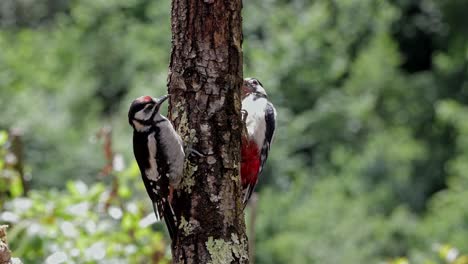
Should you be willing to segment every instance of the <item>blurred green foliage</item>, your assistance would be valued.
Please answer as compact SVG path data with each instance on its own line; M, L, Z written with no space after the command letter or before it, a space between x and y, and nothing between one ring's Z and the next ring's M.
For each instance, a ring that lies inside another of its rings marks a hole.
M467 0L442 1L430 0L252 0L243 2L245 76L255 76L261 80L278 109L279 126L266 169L260 181L260 194L256 223L256 263L409 263L463 263L462 253L456 262L449 262L439 250L449 245L461 252L468 252L468 83L468 33L466 25ZM91 0L3 0L0 7L0 129L21 128L24 132L26 163L25 172L32 177L32 190L27 198L15 198L17 194L5 194L6 178L0 176L0 191L10 202L0 202L3 211L16 214L18 221L14 226L13 248L16 256L32 262L59 251L78 262L97 261L87 258L86 248L101 247L106 249L105 259L135 262L151 258L151 252L165 251L161 233L139 228L137 223L151 207L133 200L145 196L136 172L132 172L131 131L127 123L126 110L131 99L144 94L157 95L164 94L170 53L170 1L128 0L97 1ZM106 161L97 132L106 125L113 128L113 152L123 155L128 167L123 171L111 173L113 177L97 178ZM122 218L114 219L102 208L101 197L110 191L115 178L122 179L121 191L111 206L122 210ZM69 208L84 203L89 204L81 216L70 214ZM86 222L91 220L96 227L108 223L106 229L90 234ZM19 210L14 204L24 199L31 205L27 210ZM127 256L115 248L136 245ZM53 234L27 231L34 225ZM60 229L73 225L75 238ZM136 202L137 212L124 209ZM88 186L84 192L74 190L77 186ZM80 251L74 257L73 249Z
M23 192L23 185L20 178L19 173L12 167L12 163L15 162L16 157L12 155L8 149L9 142L8 138L8 134L6 131L0 130L0 199L0 208L2 208L6 200L5 198L8 197L14 198L20 196Z
M1 191L0 196L3 202L5 197L9 198L7 202L0 205L2 209L0 216L1 222L12 226L9 231L9 243L15 254L25 263L170 263L167 241L161 231L161 223L157 226L159 230L155 232L151 228L156 220L152 210L146 199L142 199L137 193L145 193L138 179L140 177L138 167L134 164L123 171L113 171L106 177L115 177L113 183L110 188L101 182L89 186L81 181L67 181L65 190L34 190L28 193L27 197L21 197L10 189L8 193ZM19 174L7 175L4 168L0 176L1 186L10 187L14 185L21 185ZM5 135L2 130L0 136Z

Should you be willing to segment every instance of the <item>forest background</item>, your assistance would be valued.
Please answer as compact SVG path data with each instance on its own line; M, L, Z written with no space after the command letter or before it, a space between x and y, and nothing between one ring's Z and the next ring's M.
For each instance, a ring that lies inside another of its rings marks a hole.
M247 220L255 214L255 225L248 225L255 237L255 263L321 263L468 263L468 191L468 0L248 0L243 5L244 50L244 77L253 76L261 80L278 110L278 128L269 159L258 188L258 203L255 210L247 210ZM126 116L130 101L141 95L159 96L165 93L170 50L170 1L131 0L0 0L0 223L9 224L9 242L14 255L27 263L139 263L143 262L164 263L169 261L169 241L163 226L153 221L151 209L131 149L131 130Z

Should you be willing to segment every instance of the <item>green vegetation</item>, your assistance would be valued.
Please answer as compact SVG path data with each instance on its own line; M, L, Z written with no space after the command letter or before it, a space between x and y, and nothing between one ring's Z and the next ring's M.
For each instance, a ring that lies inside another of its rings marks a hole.
M281 0L265 1L244 1L244 50L245 76L255 76L261 80L278 109L279 126L266 169L259 184L259 202L256 214L256 263L327 263L468 263L468 64L468 28L466 24L467 0L440 1L434 0ZM42 263L49 257L67 257L66 263L102 263L167 261L168 241L161 224L149 225L140 221L152 212L131 154L131 130L127 123L126 110L131 99L144 94L159 95L165 92L170 50L170 2L143 0L38 0L34 1L2 0L0 7L0 171L0 224L9 223L9 241L13 254L27 263ZM7 130L17 127L23 131L25 161L24 176L31 179L27 197L20 197L23 189L18 173L10 165ZM105 137L98 132L112 126L112 136ZM121 156L125 162L112 167L112 160Z

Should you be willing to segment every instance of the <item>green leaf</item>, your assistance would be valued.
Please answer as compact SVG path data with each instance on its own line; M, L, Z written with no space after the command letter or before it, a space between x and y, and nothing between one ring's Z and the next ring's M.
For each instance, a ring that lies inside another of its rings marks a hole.
M8 133L6 131L2 130L0 130L0 146L4 145L7 142L8 138Z
M10 184L10 191L12 196L15 197L21 196L23 193L23 185L19 175L18 174L15 178L14 176Z

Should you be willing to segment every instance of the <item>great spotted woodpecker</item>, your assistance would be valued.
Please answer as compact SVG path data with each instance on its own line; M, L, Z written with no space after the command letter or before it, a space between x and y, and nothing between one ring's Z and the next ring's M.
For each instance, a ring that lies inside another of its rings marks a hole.
M133 151L142 176L143 181L147 192L152 201L154 211L158 220L164 218L170 235L172 240L177 230L177 221L171 204L172 192L173 188L177 188L182 176L185 158L183 142L171 123L167 118L159 113L160 106L164 101L168 99L169 95L158 98L153 98L149 96L143 96L136 99L131 104L128 115L129 121L134 130L133 135Z
M254 78L245 78L242 88L242 108L243 118L246 128L246 132L242 137L241 162L241 180L244 192L244 197L243 202L245 206L251 196L266 162L274 134L276 125L276 111L272 103L268 101L267 93L260 82Z

